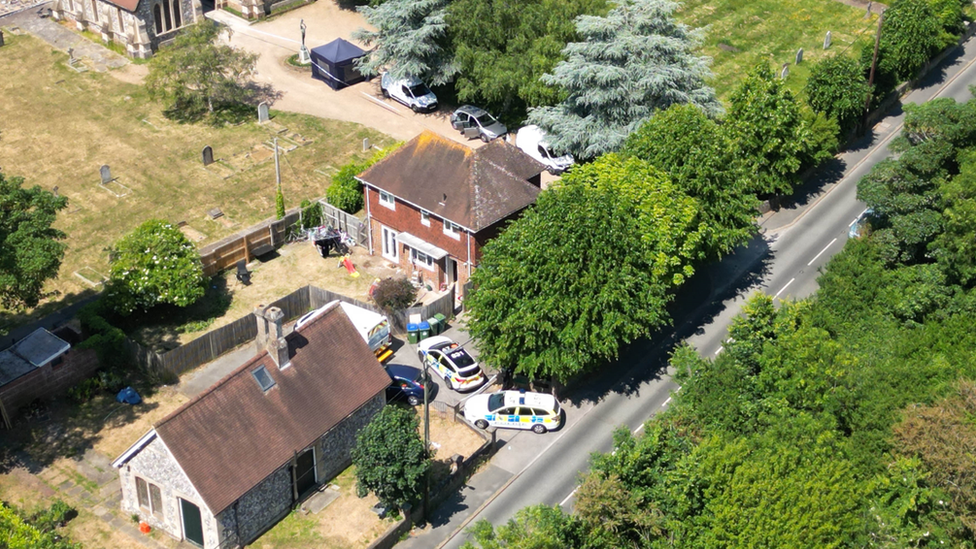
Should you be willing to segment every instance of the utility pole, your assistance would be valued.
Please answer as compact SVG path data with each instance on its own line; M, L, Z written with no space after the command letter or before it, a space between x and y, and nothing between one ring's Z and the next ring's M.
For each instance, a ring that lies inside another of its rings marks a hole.
M428 465L425 471L423 501L423 512L424 522L427 522L429 501L429 482L430 472L429 461L430 457L429 422L429 392L430 378L427 358L425 354L423 358L424 378L424 456L428 461Z
M275 137L273 142L274 144L274 156L275 162L276 180L277 190L280 191L281 184L281 180L278 154L278 148L277 137Z
M870 70L868 83L869 89L865 105L865 121L868 114L873 93L872 89L878 57L884 11L882 11L879 16L878 24L871 68Z

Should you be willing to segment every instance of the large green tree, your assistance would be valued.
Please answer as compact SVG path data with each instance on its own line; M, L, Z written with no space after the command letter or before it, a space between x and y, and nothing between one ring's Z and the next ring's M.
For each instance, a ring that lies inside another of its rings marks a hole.
M118 241L110 252L110 274L106 290L109 303L118 314L127 315L137 310L146 311L159 304L171 304L184 308L204 296L206 283L198 250L176 226L161 220L149 220Z
M845 136L855 128L864 110L866 101L870 90L860 64L854 58L841 54L836 54L825 57L814 65L805 88L810 107L816 111L837 119L842 135Z
M256 95L256 90L248 85L258 56L218 42L219 34L230 29L218 26L207 18L180 31L171 46L162 49L151 59L146 84L151 96L161 98L168 103L167 111L175 117L185 119L196 119L224 107L230 107L250 101Z
M455 84L459 99L489 108L504 119L514 122L520 121L529 107L556 104L561 98L559 88L543 83L540 78L552 69L563 57L561 52L568 42L576 39L575 17L583 14L598 15L606 12L606 0L526 0L515 2L504 0L457 0L450 5L448 20L457 63L460 71Z
M629 343L668 321L666 307L671 291L693 272L693 265L702 258L706 228L700 220L698 202L678 190L663 173L638 158L624 158L611 154L573 170L557 185L543 192L535 205L484 248L481 262L473 277L476 291L466 304L470 309L469 326L472 336L480 341L481 359L498 367L511 368L530 377L565 380L617 356L620 344Z
M361 6L358 9L368 24L375 27L376 31L360 28L352 34L354 38L373 48L364 57L357 61L357 65L362 72L375 75L385 68L395 80L410 76L417 76L432 85L440 85L449 82L458 71L448 46L446 15L449 0L387 0L377 5Z
M913 79L924 65L944 44L942 24L932 7L930 0L897 0L885 11L881 35L878 63L878 70L902 80Z
M418 431L419 421L413 409L390 405L383 408L357 435L356 444L351 454L357 480L357 493L362 498L370 492L374 493L382 504L399 508L408 503L413 504L418 502L422 496L423 478L431 465Z
M46 280L56 277L67 246L62 242L67 235L53 226L58 212L67 206L67 198L42 189L38 186L23 188L23 177L8 177L0 172L0 248L0 301L6 308L21 309L35 307L43 296L43 286Z
M721 109L713 90L704 84L710 76L709 60L696 54L703 34L675 21L673 16L679 5L669 0L622 0L604 17L582 15L576 19L576 29L582 41L569 43L562 52L566 59L557 64L552 72L543 76L542 81L564 90L565 98L558 105L530 109L528 120L544 129L553 148L560 152L569 152L581 159L590 159L607 152L620 150L628 135L656 112L674 104L691 103L714 115Z
M746 241L754 233L758 201L744 184L748 179L739 176L730 160L731 147L717 123L712 120L698 107L691 105L675 105L665 110L660 111L628 137L622 153L636 156L665 171L679 189L697 200L701 207L701 215L707 226L707 249L710 257L719 257Z

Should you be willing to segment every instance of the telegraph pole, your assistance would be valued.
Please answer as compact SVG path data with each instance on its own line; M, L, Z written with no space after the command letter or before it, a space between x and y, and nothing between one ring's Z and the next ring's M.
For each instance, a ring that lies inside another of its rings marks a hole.
M882 11L879 16L878 24L872 62L870 71L868 84L869 88L865 105L865 121L869 111L871 100L873 93L871 89L874 80L878 56L884 11Z

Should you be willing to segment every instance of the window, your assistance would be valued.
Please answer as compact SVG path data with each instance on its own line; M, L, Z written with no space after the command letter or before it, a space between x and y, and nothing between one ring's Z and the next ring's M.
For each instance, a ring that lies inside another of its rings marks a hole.
M459 226L445 219L444 222L444 227L443 231L444 233L457 239L460 239L460 233L459 235L460 228Z
M158 36L164 32L161 8L159 4L156 4L153 8L153 15L155 27L155 31Z
M173 28L179 28L182 26L180 6L179 0L172 0L173 10Z
M398 249L398 244L396 241L397 232L391 230L383 226L381 231L382 235L382 256L394 262L399 262Z
M395 199L393 195L384 191L380 190L379 193L379 198L380 204L387 207L391 209L395 209Z
M275 385L275 381L271 377L264 365L259 367L251 373L263 391L267 391Z
M420 265L429 270L435 270L434 261L432 257L424 253L417 250L411 248L411 258L412 262L416 265Z
M138 503L140 508L148 512L153 516L159 519L163 519L163 508L161 492L158 486L149 482L139 477L135 478L136 483Z
M156 33L158 35L171 31L182 26L180 6L179 0L164 0L160 3L157 3L153 8L153 15Z
M422 209L421 212L421 223L426 226L430 226L430 212L427 211Z

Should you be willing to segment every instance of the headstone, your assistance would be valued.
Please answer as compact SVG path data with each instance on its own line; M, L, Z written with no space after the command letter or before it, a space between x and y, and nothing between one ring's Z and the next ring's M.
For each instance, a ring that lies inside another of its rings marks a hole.
M803 48L801 48L796 52L795 63L797 65L801 63L803 56Z
M867 4L867 8L866 12L865 17L870 17L872 10L872 6L873 2L869 0Z
M788 63L784 63L781 71L780 78L784 80L788 77L789 73L789 67Z
M827 31L824 41L823 45L823 49L825 50L829 48L831 44L831 41L832 35L831 31Z
M108 165L103 165L100 169L101 183L106 184L112 181L113 179L111 175L110 169Z
M265 102L259 103L258 109L259 123L264 123L270 121L269 112L269 105Z
M53 189L53 193L55 197L58 197L59 195L59 186L54 186Z
M212 146L207 145L203 148L202 153L202 161L204 166L208 166L214 162Z
M4 44L3 32L1 28L0 30L0 46L1 48Z
M69 56L69 62L73 62L75 59L73 53L73 48L68 47L67 52Z
M370 147L370 143L368 138L364 138L363 141L363 152L367 152L368 151Z

